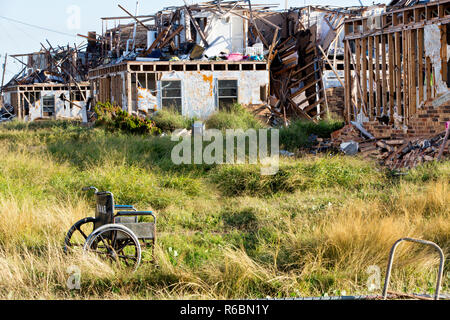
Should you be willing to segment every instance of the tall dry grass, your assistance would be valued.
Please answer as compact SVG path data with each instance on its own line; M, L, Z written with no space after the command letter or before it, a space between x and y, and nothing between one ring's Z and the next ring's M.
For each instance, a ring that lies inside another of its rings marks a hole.
M2 160L0 166L0 299L218 299L308 296L343 294L367 294L368 266L379 266L383 278L390 248L397 239L407 236L435 241L450 255L450 164L446 162L427 168L420 168L403 178L393 179L374 166L355 159L335 158L305 159L282 161L282 172L271 181L256 181L253 168L216 168L209 172L203 169L171 171L156 161L139 163L139 159L151 159L153 150L161 152L159 142L120 135L111 135L111 143L105 134L64 127L65 132L55 128L12 128L0 130ZM112 189L121 203L138 204L139 208L157 207L159 240L155 252L157 264L143 263L135 274L80 251L65 255L62 248L65 233L76 220L93 215L93 199L78 190L89 183ZM438 261L436 252L431 249L405 243L398 247L391 285L392 290L411 292L433 292ZM70 290L67 285L73 265L81 271L81 290ZM231 192L235 186L242 186L249 179L256 182L238 192ZM446 275L443 291L449 291L449 280ZM272 187L277 181L288 187L279 189ZM102 152L116 150L105 158ZM146 143L156 143L153 147L144 148ZM449 265L446 261L445 272L447 276ZM72 140L72 135L83 137Z

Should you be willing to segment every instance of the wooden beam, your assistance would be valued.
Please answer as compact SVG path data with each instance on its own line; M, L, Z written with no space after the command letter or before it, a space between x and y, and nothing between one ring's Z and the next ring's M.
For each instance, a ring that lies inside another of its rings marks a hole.
M381 91L380 70L380 36L376 36L374 37L375 45L375 79L376 93L375 97L376 109L376 116L381 116L381 102L382 96Z
M184 0L185 4L185 6L184 7L189 16L192 23L193 23L194 27L199 34L206 48L210 46L209 45L206 39L206 37L195 19L192 15L191 11L188 7L185 0Z
M354 72L356 73L358 83L361 76L361 40L356 38L355 43L355 49L356 61L355 68ZM357 91L356 102L357 111L358 113L361 109L363 98L362 94L360 94L360 91Z
M386 40L388 36L389 35L381 35L381 43L382 65L382 78L381 82L382 92L382 100L383 112L384 116L389 114L388 109L388 96L387 91L388 93L387 74L387 69L386 48Z
M362 68L362 80L361 84L362 88L362 101L364 101L364 105L366 106L366 112L370 119L370 106L368 106L367 91L367 38L363 38L361 42L361 48Z
M397 114L400 115L402 114L402 87L401 82L402 78L401 57L401 45L400 32L396 32L394 36L395 43L395 47L394 54L395 52L395 57L396 89L396 98Z
M391 34L387 34L388 42L388 49L389 59L388 64L389 72L389 117L391 125L394 121L394 117L395 95L395 83L396 76L394 64L395 56L395 49L393 35Z
M142 26L149 31L151 31L151 29L143 23L137 18L129 12L123 7L119 4L118 7L124 11L126 13L138 23Z
M172 39L184 29L184 26L180 25L176 30L161 43L158 47L158 48L162 48L168 44Z
M417 31L418 44L417 48L418 52L417 51L418 67L418 72L419 102L419 106L424 100L424 47L424 30L420 28Z
M441 58L441 70L442 80L443 82L447 82L447 76L448 78L447 71L447 63L448 59L447 54L447 25L443 23L440 27L440 32L441 36L440 40L441 44L440 54Z
M410 40L409 47L410 56L409 63L411 67L410 70L410 106L410 115L412 115L416 113L416 105L417 99L416 101L417 96L416 91L417 87L416 86L416 70L417 64L416 57L417 59L416 48L417 44L416 37L416 31L414 30L410 30L409 33L410 33L409 42Z

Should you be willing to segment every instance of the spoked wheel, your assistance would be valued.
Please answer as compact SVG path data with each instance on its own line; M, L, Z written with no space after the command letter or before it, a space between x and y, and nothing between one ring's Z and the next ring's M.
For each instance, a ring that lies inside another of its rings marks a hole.
M136 270L141 261L141 247L139 241L133 232L128 228L122 225L114 224L108 224L99 228L88 237L84 246L84 250L95 253L102 257L118 263L122 266L131 267Z
M64 252L68 253L69 249L79 248L83 248L85 242L89 235L93 232L94 228L94 223L96 222L96 218L90 217L86 218L82 219L75 223L69 230L65 238L64 245Z

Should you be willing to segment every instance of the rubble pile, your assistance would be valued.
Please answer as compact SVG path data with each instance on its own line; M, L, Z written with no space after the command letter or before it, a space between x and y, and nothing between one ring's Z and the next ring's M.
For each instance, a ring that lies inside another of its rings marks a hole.
M368 159L377 160L380 164L393 170L406 169L411 169L425 162L434 161L446 156L449 154L448 137L448 130L440 133L425 137L385 138L368 138L367 132L362 131L353 124L349 124L341 129L332 133L331 138L333 147L338 147L345 153L346 153L342 146L348 143L355 143L358 145L359 155L364 158Z

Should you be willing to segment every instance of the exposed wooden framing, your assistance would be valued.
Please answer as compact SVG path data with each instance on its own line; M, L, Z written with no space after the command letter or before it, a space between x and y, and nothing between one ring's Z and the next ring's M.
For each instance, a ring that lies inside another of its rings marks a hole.
M132 112L132 87L131 74L132 73L128 72L126 74L127 96L127 110L130 115Z
M388 97L387 93L388 89L387 78L387 69L386 48L386 40L388 36L389 35L381 35L381 43L382 65L382 79L381 83L382 91L382 98L383 114L388 116L389 112L387 111L388 105Z
M177 35L184 29L184 26L180 25L171 35L166 37L161 43L162 44L158 45L158 48L161 48L165 46Z
M395 94L395 84L396 76L394 64L395 56L395 51L393 35L391 34L387 34L386 36L388 39L389 66L389 115L390 123L393 123L394 119Z
M410 57L409 61L410 69L410 93L410 113L408 116L416 113L416 100L417 96L416 91L416 70L417 64L416 57L417 59L416 50L416 30L409 30L409 53Z
M354 70L358 77L359 79L361 76L361 40L356 38L355 43L356 65ZM360 110L361 108L363 96L360 93L359 95L359 91L356 93L358 93L356 99L357 105L356 103L357 110Z
M381 91L380 70L380 36L376 36L374 37L375 45L375 77L376 95L375 100L376 98L376 116L380 116L381 114Z
M402 110L402 92L401 88L402 84L401 83L402 79L401 60L401 51L400 32L396 32L394 37L395 41L395 51L394 49L395 57L395 69L396 77L395 75L396 81L396 102L397 114L401 116Z
M373 45L374 37L368 37L368 53L369 73L369 119L373 121L374 109L374 93L373 89L374 81L374 72L373 63L374 65L373 56Z
M408 54L409 50L408 30L403 30L402 33L402 80L403 102L403 109L401 114L404 118L404 121L408 117L409 99L409 58Z
M348 124L351 120L352 111L351 113L352 108L351 99L351 81L350 60L350 54L351 54L349 46L349 41L344 41L344 45L345 49L344 54L344 62L345 60L344 70L346 82L346 83L348 85L344 86L344 90L345 106L344 116Z
M362 84L361 82L362 90L362 99L363 103L366 107L366 111L368 116L370 117L370 106L368 106L367 91L367 38L363 38L361 42L361 48L362 68Z
M142 26L149 31L151 30L150 28L143 23L137 18L129 12L123 7L119 4L118 7L124 11L126 13L138 23Z
M432 76L431 59L427 55L426 60L426 96L427 100L431 99L433 96L433 88L431 84L432 82L431 78Z
M447 81L447 58L448 60L447 53L447 26L443 23L440 27L441 39L440 37L441 46L440 50L441 62L441 69L442 81L445 82Z
M418 85L419 91L418 89L419 97L419 106L424 100L424 87L423 89L424 81L424 49L424 33L423 29L417 29L417 39L418 43L417 47L418 71Z

